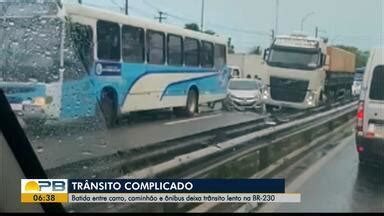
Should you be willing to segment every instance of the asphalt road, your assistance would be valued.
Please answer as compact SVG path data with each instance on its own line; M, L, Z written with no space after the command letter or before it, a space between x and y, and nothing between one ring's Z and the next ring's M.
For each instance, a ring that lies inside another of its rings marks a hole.
M384 212L384 171L383 167L373 167L359 166L358 157L355 147L354 137L350 136L342 141L341 144L309 168L287 187L287 192L301 192L302 200L301 204L271 204L263 207L260 211L269 212Z
M117 127L112 129L108 129L101 127L97 130L92 130L88 131L85 127L94 127L91 125L84 125L84 127L78 127L76 131L72 131L65 133L56 133L52 136L40 135L38 131L28 137L32 144L44 168L47 169L58 167L62 165L86 159L94 158L111 154L121 151L128 151L133 149L150 145L155 143L198 133L216 128L261 118L262 116L253 112L222 112L217 110L215 111L202 113L192 118L177 118L173 117L168 113L159 113L160 117L153 113L147 115L136 117L136 121L131 123L123 122ZM60 129L52 129L55 130L65 130L65 127ZM69 124L68 127L74 126Z

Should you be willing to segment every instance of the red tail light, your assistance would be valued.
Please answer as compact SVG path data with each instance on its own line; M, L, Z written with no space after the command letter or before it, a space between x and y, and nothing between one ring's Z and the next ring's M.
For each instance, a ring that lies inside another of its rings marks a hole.
M356 128L357 132L363 132L363 128L364 112L364 102L360 102L358 107L357 118L357 123Z
M362 146L358 146L357 149L358 152L360 153L364 152L364 147Z

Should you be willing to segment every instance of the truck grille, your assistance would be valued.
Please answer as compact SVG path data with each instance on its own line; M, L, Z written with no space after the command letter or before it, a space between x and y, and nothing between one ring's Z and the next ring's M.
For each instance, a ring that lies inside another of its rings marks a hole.
M299 103L304 101L308 89L309 81L290 79L271 77L270 80L270 86L271 96L273 100L285 101L290 102L295 102Z

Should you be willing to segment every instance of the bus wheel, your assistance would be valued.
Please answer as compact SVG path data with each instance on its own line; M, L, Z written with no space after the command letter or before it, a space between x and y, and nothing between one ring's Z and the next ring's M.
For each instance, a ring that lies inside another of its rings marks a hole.
M109 128L113 127L116 123L117 115L117 111L115 103L115 98L113 92L109 91L103 91L101 99L101 110L103 114L107 127Z
M191 89L188 93L187 102L185 109L185 111L186 115L190 117L194 115L198 110L198 95L196 90L195 89Z

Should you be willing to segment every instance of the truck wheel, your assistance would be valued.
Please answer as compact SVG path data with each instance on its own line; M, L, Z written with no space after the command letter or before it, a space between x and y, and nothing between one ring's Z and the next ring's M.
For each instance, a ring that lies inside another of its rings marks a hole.
M326 102L327 105L330 105L335 102L335 100L336 94L335 96L335 91L329 91L326 96L327 99Z
M319 105L323 105L326 104L327 100L327 98L324 93L325 92L321 91L319 97Z
M267 104L265 105L266 107L266 111L269 113L271 113L275 111L274 108L275 110L275 106Z
M267 114L267 111L266 104L263 104L261 108L261 113L259 113L263 115Z
M101 105L100 107L104 117L107 127L110 128L116 125L117 113L116 101L114 96L112 92L108 91L103 91L101 99Z

